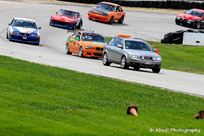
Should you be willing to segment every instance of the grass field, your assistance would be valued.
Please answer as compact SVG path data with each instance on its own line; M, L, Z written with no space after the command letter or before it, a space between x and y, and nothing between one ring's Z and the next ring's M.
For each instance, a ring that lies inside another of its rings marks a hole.
M202 98L171 92L170 91L154 87L131 83L80 73L58 68L34 64L6 57L0 56L0 136L78 136L82 135L93 136L162 136L190 136L195 135L204 136L204 120L193 120L193 116L200 110L204 108L204 99ZM174 132L148 132L152 128L166 128L187 129L196 128L201 132L190 133ZM126 115L126 109L129 104L135 104L139 105L139 117L134 117Z
M204 45L203 47L182 45L169 44L165 44L157 42L149 42L152 46L153 48L157 48L160 50L160 54L162 57L162 68L180 71L190 72L195 73L204 74ZM106 41L110 41L111 38L110 37L106 37Z

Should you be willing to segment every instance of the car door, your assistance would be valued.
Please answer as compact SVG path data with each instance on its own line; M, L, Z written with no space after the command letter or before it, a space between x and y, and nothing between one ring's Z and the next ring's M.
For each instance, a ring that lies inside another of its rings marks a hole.
M122 55L123 55L123 40L118 38L116 42L115 42L113 54L114 58L114 60L116 63L120 63Z
M105 49L108 54L108 57L109 61L113 62L114 61L113 56L113 48L114 50L113 45L115 41L115 38L114 38L106 45Z

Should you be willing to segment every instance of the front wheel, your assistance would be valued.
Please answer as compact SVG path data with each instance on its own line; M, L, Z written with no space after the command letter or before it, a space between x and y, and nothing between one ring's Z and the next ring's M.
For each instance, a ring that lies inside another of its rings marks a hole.
M108 60L108 56L106 52L103 56L103 65L108 66L110 66L110 62Z
M70 51L68 43L66 45L66 54L72 54Z
M81 29L81 28L83 24L83 22L81 20L79 24L77 27L77 29Z
M153 73L159 73L161 69L160 66L156 66L152 69Z
M121 68L126 69L130 68L129 67L127 64L127 61L125 56L123 56L121 60Z
M83 57L83 49L84 48L80 47L78 56Z
M114 20L114 18L112 16L109 22L109 24L113 24Z
M200 29L201 27L201 22L196 22L194 27L197 29Z

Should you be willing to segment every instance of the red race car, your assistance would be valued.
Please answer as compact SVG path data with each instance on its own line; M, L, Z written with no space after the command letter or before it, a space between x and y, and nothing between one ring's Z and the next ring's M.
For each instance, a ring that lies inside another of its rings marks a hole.
M202 28L203 26L204 28L204 10L198 9L190 9L192 10L188 10L183 13L182 13L178 15L177 16L175 20L175 23L179 25L183 25L191 27L198 29Z
M50 26L54 26L62 28L75 30L76 29L81 29L82 25L83 25L83 21L81 16L79 12L77 12L69 10L60 9L57 13L56 11L56 15L51 16L50 22Z

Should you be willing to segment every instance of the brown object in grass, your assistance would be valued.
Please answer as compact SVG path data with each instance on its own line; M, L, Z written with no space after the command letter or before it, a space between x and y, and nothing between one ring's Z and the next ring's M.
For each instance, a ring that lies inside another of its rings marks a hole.
M138 107L136 106L129 106L127 109L127 114L129 115L138 116L139 115L138 112Z
M200 119L204 119L204 110L200 110L199 113L193 118Z

